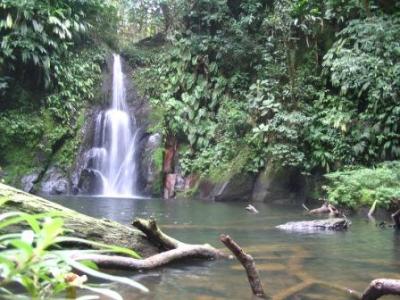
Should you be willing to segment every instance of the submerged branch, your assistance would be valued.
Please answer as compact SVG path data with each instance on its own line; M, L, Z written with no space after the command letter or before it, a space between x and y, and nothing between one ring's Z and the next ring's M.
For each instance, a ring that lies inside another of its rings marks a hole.
M247 273L248 280L250 284L253 294L258 297L262 298L267 299L267 297L263 289L261 281L252 256L244 252L243 250L230 236L222 234L220 237L221 242L233 253L245 269Z

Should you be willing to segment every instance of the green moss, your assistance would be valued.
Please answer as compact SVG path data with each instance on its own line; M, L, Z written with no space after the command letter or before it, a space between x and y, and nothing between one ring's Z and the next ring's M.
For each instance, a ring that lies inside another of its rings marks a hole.
M245 146L237 150L238 151L237 155L232 159L221 164L216 164L212 165L208 173L208 179L212 182L216 183L227 180L233 176L233 175L241 173L246 172L245 167L251 157L251 149Z
M163 147L159 147L155 149L152 154L152 159L155 165L155 167L158 172L162 172L163 166L164 153L165 151Z
M161 194L163 190L163 178L161 173L159 173L151 187L151 191L152 195L161 195Z

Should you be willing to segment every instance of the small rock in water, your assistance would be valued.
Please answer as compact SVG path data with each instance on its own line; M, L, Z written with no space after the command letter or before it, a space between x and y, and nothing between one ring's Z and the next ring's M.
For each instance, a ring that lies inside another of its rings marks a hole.
M259 213L259 211L252 205L250 204L246 207L245 208L246 210L253 213Z

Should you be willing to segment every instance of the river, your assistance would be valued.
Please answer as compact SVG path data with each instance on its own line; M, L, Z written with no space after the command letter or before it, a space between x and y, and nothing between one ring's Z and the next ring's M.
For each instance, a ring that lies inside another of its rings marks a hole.
M77 197L57 197L50 200L97 218L105 218L129 225L135 217L155 217L163 230L168 234L182 241L190 243L209 243L218 248L224 247L217 239L221 233L229 234L250 254L255 258L267 294L279 299L291 290L293 291L302 286L304 282L321 281L337 286L346 287L362 291L372 279L383 277L400 279L400 234L390 229L383 229L359 217L351 217L352 225L347 232L290 233L276 229L275 226L290 221L308 219L300 205L269 205L262 203L255 204L260 214L253 214L246 211L244 203L208 203L192 200L178 200ZM166 267L148 272L115 272L115 274L129 276L148 287L151 291L147 296L126 287L114 287L126 299L172 299L176 300L201 299L252 299L245 273L238 261L221 259L216 261L196 261L176 263ZM319 284L314 284L285 299L352 299L335 288ZM389 297L385 299L399 299Z

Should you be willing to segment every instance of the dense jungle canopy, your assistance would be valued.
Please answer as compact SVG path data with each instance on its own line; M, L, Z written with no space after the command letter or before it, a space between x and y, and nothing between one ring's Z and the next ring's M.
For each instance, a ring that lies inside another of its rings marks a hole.
M184 174L195 173L213 178L236 172L259 172L268 164L297 168L305 174L321 174L359 166L372 167L382 162L400 159L400 108L398 104L400 87L400 2L393 0L292 0L200 0L192 1L170 0L113 1L89 0L2 0L0 4L0 96L0 163L5 181L13 184L24 174L40 165L55 163L67 169L72 163L80 143L79 130L84 122L83 113L86 108L102 100L98 95L102 67L108 52L120 52L134 69L133 80L143 96L148 97L152 105L153 131L162 132L165 140L178 139L182 147L181 163ZM399 190L387 187L378 198L384 201L400 196ZM386 169L392 181L398 178L396 162ZM367 202L378 197L368 196Z

